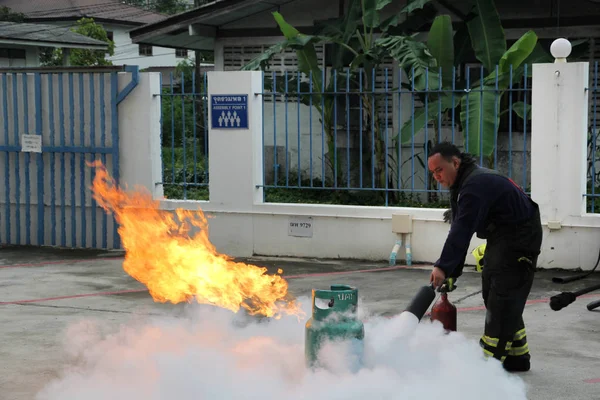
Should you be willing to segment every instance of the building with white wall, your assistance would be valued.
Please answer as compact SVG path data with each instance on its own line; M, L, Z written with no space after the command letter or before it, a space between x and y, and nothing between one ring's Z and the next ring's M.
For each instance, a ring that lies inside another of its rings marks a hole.
M216 0L186 12L133 29L130 35L134 43L168 46L182 46L195 50L215 51L215 70L236 70L270 46L284 38L272 15L274 11L280 12L289 23L305 34L312 34L318 25L342 16L350 0L334 0L325 2L318 0L291 1L286 0ZM557 35L578 39L590 39L590 58L595 59L595 46L600 34L597 20L600 15L600 2L587 0L574 0L566 4L557 4L556 0L550 1L551 6L530 0L504 0L495 2L508 42L514 41L530 29L534 30L547 48ZM450 1L430 1L431 11L411 16L411 26L406 28L413 32L427 32L434 17L439 14L449 14L457 27L464 22L472 5L471 0L455 0ZM385 9L384 19L397 13L401 24L406 16L400 12L411 0L394 0ZM277 70L295 70L296 65L290 59L270 67Z
M71 31L67 28L58 29L51 25L8 22L0 22L0 68L13 68L36 67L40 66L40 49L49 47L53 48L72 49L107 50L109 46L105 42L94 39L88 37ZM69 52L62 52L66 55Z
M167 16L124 4L118 0L0 0L0 6L8 7L11 11L21 13L25 15L26 22L53 25L61 28L75 26L78 19L85 18L92 18L107 31L109 39L113 40L115 47L114 55L108 58L115 65L137 65L142 69L150 67L174 67L179 62L188 56L193 57L194 53L184 48L180 49L175 46L164 47L151 45L133 43L128 34L131 30L144 25L164 20Z

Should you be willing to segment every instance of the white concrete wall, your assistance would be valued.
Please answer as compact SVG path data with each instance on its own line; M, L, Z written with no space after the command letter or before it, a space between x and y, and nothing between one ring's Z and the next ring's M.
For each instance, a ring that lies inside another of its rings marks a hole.
M414 220L412 240L413 262L433 263L439 255L450 226L441 222L444 210L295 204L265 204L262 200L262 189L255 187L261 183L262 101L255 93L260 89L261 77L257 72L212 72L209 76L209 94L249 93L249 129L229 131L210 128L210 201L204 202L163 200L161 204L165 210L202 208L210 217L210 239L220 252L233 256L267 255L324 258L351 258L387 261L395 239L391 226L391 215L396 212L411 214ZM533 128L532 161L533 197L540 205L545 232L543 250L539 264L541 268L591 269L595 263L600 242L600 216L586 214L582 195L585 190L585 145L587 113L587 63L537 65L534 70ZM308 237L291 236L288 232L290 220L299 217L312 217L312 235ZM154 161L147 159L136 161L138 175L151 168ZM483 242L475 238L470 242L472 248ZM158 132L155 128L151 134L158 140ZM473 263L473 258L469 255L466 262ZM398 259L405 257L401 250ZM125 172L122 179L130 179Z
M589 63L555 63L551 64L534 65L533 71L532 150L532 197L539 202L542 220L545 224L544 240L542 253L540 260L544 266L558 268L563 267L590 269L595 265L600 241L600 215L586 213L586 199L583 195L586 191L588 106Z
M142 69L150 67L154 67L175 66L185 58L176 57L176 49L153 46L153 56L144 56L139 54L139 45L133 43L128 32L134 28L116 25L102 24L106 31L113 31L113 38L115 45L115 51L113 56L106 58L112 61L114 65L137 65ZM194 59L194 51L188 51L188 57Z
M123 181L131 188L137 186L146 188L157 198L161 198L163 194L162 186L158 183L162 181L162 170L160 137L155 134L160 131L161 103L160 95L160 72L140 73L140 80L137 86L119 105L119 121L120 175ZM129 73L122 73L119 77L119 87L121 91L131 80Z

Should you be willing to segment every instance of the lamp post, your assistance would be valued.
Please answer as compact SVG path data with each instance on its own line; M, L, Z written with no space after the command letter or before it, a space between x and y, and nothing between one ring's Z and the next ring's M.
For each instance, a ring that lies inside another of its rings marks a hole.
M556 39L551 45L550 50L552 55L555 59L554 63L567 63L567 58L571 53L572 48L571 44L568 40L563 38Z

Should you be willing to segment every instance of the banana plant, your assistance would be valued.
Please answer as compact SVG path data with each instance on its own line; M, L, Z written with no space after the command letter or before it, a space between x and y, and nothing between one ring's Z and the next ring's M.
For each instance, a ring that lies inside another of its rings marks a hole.
M490 156L493 152L499 123L501 99L512 83L520 81L524 73L524 65L537 61L546 55L539 46L536 34L532 31L527 32L508 49L500 18L492 0L473 0L473 7L468 17L465 30L454 33L450 17L444 14L436 17L429 31L427 45L429 52L435 61L433 67L426 72L426 81L413 79L415 64L408 62L400 65L411 79L411 89L421 93L420 99L428 105L416 110L412 120L407 121L402 127L399 134L402 143L411 142L413 132L418 132L433 121L436 132L439 128L436 123L439 115L456 108L460 108L460 122L462 126L466 146L469 152L476 155ZM457 58L457 50L469 41L476 57L482 63L483 76L471 82L455 82L454 67L462 61ZM514 104L514 110L518 115L527 116L528 110L524 104Z
M416 109L412 118L404 124L396 137L390 139L408 143L412 138L412 132L418 132L433 120L436 131L440 128L436 122L440 115L459 107L461 125L468 128L469 135L466 141L470 153L492 154L500 113L500 98L510 85L522 78L524 71L522 66L543 53L533 32L527 32L508 50L499 17L492 0L475 0L465 26L454 34L450 17L446 15L437 16L430 29L427 42L423 42L415 35L407 34L404 26L411 26L411 17L426 10L430 0L413 0L399 13L408 13L406 20L399 24L399 14L394 14L385 20L381 20L381 12L393 0L350 0L343 19L327 22L316 35L305 35L288 23L279 12L272 13L285 39L274 45L244 66L243 70L265 69L273 56L291 48L298 55L298 72L310 78L309 83L292 73L287 82L280 78L272 86L275 92L283 92L284 84L291 88L299 88L299 98L302 103L314 107L320 115L327 140L329 161L335 158L336 98L334 89L345 87L348 81L356 82L362 73L364 122L372 118L375 137L368 155L374 154L375 160L362 160L374 164L376 182L379 187L385 185L385 160L387 151L382 127L377 116L378 104L366 93L375 88L369 88L373 73L388 56L394 58L409 78L409 87L423 101L427 101L428 107ZM467 88L465 82L454 82L454 67L461 63L463 54L471 47L486 73ZM315 45L322 43L332 44L335 52L331 68L333 79L318 62ZM522 110L515 105L515 112L526 117L530 111L523 106ZM332 172L341 165L329 164Z
M346 43L354 33L355 25L351 22L355 19L351 17L357 7L351 7L351 11L346 16L346 26L350 32L345 32L338 36L316 35L305 35L289 24L279 12L274 12L273 16L279 27L285 39L269 48L262 54L258 56L242 67L242 70L266 69L271 58L275 55L289 49L294 49L296 53L298 62L298 72L309 78L309 83L305 82L295 74L280 76L270 79L266 75L265 80L272 88L274 92L286 92L285 88L298 88L298 97L302 104L311 105L319 112L327 139L328 152L331 161L335 150L334 135L333 96L327 96L326 92L333 91L329 88L333 83L326 84L327 80L324 72L319 64L315 45L324 42L336 43L349 52L355 54L355 50ZM335 166L329 165L332 170Z
M274 11L273 15L285 39L274 45L242 67L242 70L265 69L273 56L287 49L295 50L298 61L298 71L309 78L309 82L298 82L300 78L293 74L286 81L280 78L272 87L281 93L284 87L300 88L300 92L309 94L299 94L300 100L303 104L313 106L320 115L327 141L329 160L333 159L336 150L335 131L337 120L335 104L338 96L334 95L335 89L345 87L350 80L355 85L358 81L362 81L362 98L364 126L374 126L374 140L365 140L374 148L365 153L367 157L374 153L374 160L362 159L364 163L373 162L376 183L380 188L385 186L386 153L385 138L377 113L378 107L377 100L367 94L376 88L370 88L374 73L387 55L377 48L381 38L390 37L387 29L400 27L398 15L394 14L385 20L381 19L381 11L394 0L351 0L343 18L336 21L328 21L317 35L307 35L300 32L288 23L280 13ZM332 69L333 77L328 76L318 63L315 45L322 43L335 44ZM396 37L406 43L424 49L417 41L411 38ZM413 62L418 62L419 57L413 56ZM336 164L331 164L330 169L334 170Z

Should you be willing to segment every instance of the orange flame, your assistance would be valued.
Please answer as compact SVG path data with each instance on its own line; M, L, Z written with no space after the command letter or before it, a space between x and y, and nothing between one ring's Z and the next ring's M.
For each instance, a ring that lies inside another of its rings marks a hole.
M288 282L279 275L268 275L266 268L235 262L228 256L219 254L208 238L208 224L202 210L192 211L178 209L173 213L159 209L159 201L155 201L147 190L140 190L128 193L118 187L100 162L88 164L97 168L92 188L94 198L107 213L113 213L119 226L118 231L126 252L123 267L128 274L147 286L153 299L158 302L189 302L195 298L198 303L211 304L236 312L242 307L251 315L261 315L280 319L282 313L299 316L303 314L298 303L288 295Z

